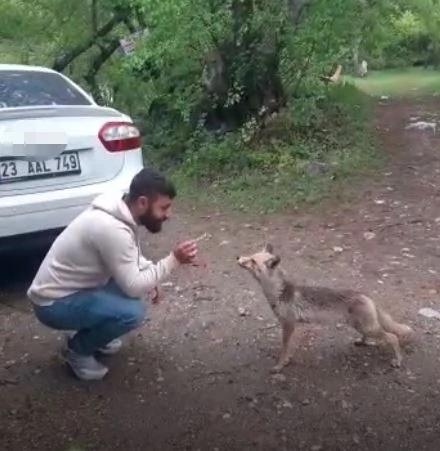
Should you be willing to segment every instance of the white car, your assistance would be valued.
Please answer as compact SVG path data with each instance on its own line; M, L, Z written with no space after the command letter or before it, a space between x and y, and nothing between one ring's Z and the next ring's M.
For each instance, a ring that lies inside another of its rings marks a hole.
M48 68L34 66L0 64L0 252L23 246L28 247L52 239L82 211L87 207L93 198L105 191L114 190L116 196L126 192L133 176L143 168L140 134L130 117L114 109L98 106L92 97L66 76ZM59 140L65 137L65 141L61 148Z

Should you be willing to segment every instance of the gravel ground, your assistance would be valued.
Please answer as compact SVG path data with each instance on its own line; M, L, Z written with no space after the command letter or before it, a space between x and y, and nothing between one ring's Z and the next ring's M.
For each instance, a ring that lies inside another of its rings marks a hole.
M440 308L439 189L440 184L439 137L432 130L404 129L416 117L434 121L440 102L434 98L422 101L386 101L378 105L376 127L386 155L386 167L372 179L358 181L344 197L312 209L269 217L227 215L217 211L179 210L161 234L152 238L148 246L151 258L162 257L174 240L207 232L210 237L200 246L208 267L179 270L164 286L163 302L150 308L151 321L126 338L121 353L105 359L111 370L105 380L90 384L75 380L57 356L62 337L39 324L31 313L24 294L38 264L40 256L12 257L8 269L2 270L0 290L0 449L7 451L123 450L273 450L350 451L438 450L440 441L440 380L439 321L417 315L420 307ZM280 340L280 331L265 300L250 276L236 266L235 255L258 249L264 241L271 241L280 254L285 267L298 282L364 289L395 316L417 330L417 340L405 351L403 366L397 370L390 368L387 350L353 347L354 331L338 327L307 328L293 363L280 375L270 375Z

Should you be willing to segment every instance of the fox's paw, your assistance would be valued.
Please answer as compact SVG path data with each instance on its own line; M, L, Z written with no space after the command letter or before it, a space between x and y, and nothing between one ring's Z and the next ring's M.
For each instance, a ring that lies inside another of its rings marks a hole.
M390 363L391 363L392 368L400 368L401 366L401 359L397 358L393 358Z
M291 358L285 358L277 363L276 365L271 368L270 372L273 374L279 373L280 372L293 361L292 360Z
M374 340L370 338L358 338L354 340L354 345L357 346L377 346L377 342Z

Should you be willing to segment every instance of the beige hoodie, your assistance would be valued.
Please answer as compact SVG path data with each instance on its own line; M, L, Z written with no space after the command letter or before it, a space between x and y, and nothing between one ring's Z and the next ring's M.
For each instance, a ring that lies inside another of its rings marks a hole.
M65 230L58 236L42 263L27 293L29 298L37 305L49 305L58 299L80 290L102 286L112 277L129 298L143 298L175 269L179 264L172 252L156 264L143 258L139 248L138 227L121 195L116 193L99 195L92 203L90 207L73 220Z

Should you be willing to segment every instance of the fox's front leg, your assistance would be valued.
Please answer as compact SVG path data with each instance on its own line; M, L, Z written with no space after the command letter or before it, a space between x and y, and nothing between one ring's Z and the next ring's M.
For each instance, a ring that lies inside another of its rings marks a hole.
M293 355L293 350L291 344L291 340L295 330L295 323L291 321L286 321L281 324L282 328L282 343L277 364L272 368L271 372L275 373L279 372L291 362Z

